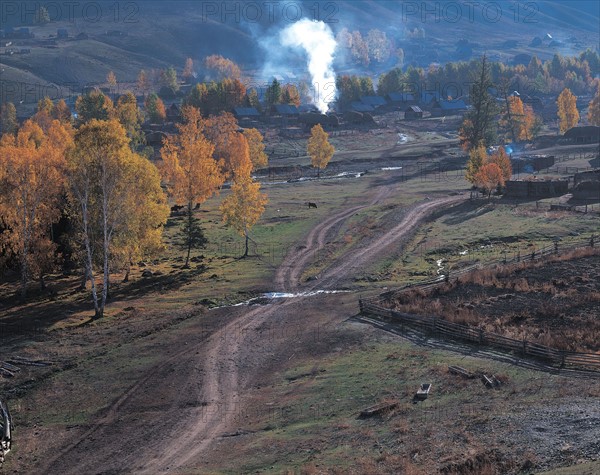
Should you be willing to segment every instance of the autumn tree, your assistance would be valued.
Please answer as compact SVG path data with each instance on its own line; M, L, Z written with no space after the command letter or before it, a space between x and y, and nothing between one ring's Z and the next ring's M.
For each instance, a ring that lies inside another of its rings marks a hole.
M95 89L86 94L78 96L75 104L75 108L78 115L78 123L84 123L93 119L102 120L107 120L113 117L114 113L114 105L111 99L100 91Z
M159 98L157 94L153 93L146 98L145 105L145 109L152 123L163 123L166 119L166 110L163 101Z
M219 161L225 176L231 176L234 168L235 154L231 147L239 145L236 140L239 135L237 121L233 115L225 112L218 115L210 116L204 123L204 132L206 137L214 147L213 157Z
M245 238L245 251L242 257L247 257L249 252L249 233L251 229L256 223L264 212L267 199L266 195L260 192L260 184L251 178L252 164L250 159L248 145L244 137L240 136L239 142L242 146L237 148L231 189L231 193L223 202L221 206L221 211L223 216L223 220Z
M295 85L291 84L286 84L282 87L281 98L281 103L284 104L299 106L301 102L300 99L300 95L298 90Z
M577 97L573 95L569 89L565 88L559 95L557 100L559 124L560 133L563 134L568 130L577 125L580 118L576 103Z
M593 125L600 126L600 81L598 81L597 84L596 94L589 104L588 115L588 119L589 123Z
M213 76L216 80L229 79L241 79L241 71L238 65L232 61L219 55L209 55L204 60L204 66L209 72L209 76Z
M479 170L487 160L487 153L485 147L482 145L477 146L479 147L472 148L469 154L469 158L467 164L465 176L466 180L475 185L476 181L476 176Z
M185 64L182 74L183 80L184 78L187 82L188 81L194 76L193 64L193 62L192 58L187 58Z
M322 125L318 124L311 129L311 136L308 141L307 148L307 152L311 159L311 163L313 167L317 168L317 177L320 177L320 170L325 168L335 152L335 148L328 142L328 134L323 130Z
M52 113L52 117L60 122L64 124L71 124L72 115L69 107L66 103L64 99L60 99L54 106Z
M256 128L250 128L248 129L244 129L243 134L247 141L249 149L249 155L253 166L253 170L264 168L268 165L268 157L264 151L265 147L262 134Z
M204 122L198 109L186 105L182 110L183 118L183 123L177 125L178 134L165 140L161 153L164 162L163 175L169 192L178 204L186 206L186 242L187 252L185 267L189 267L189 261L192 248L204 241L200 226L193 214L194 207L201 204L213 195L218 192L224 180L219 164L213 157L214 146L210 143L204 134Z
M117 84L117 80L115 75L113 71L109 71L107 75L106 80L109 86L109 89L113 94L116 90Z
M123 245L132 246L131 241L141 236L131 231L130 219L137 219L136 213L145 208L152 210L165 204L157 174L147 164L147 160L131 151L125 128L115 119L104 121L93 119L80 127L75 136L75 147L67 159L67 177L70 212L77 227L77 234L84 253L85 274L90 283L95 312L94 318L102 318L109 291L109 278L114 259ZM101 267L102 281L102 290L99 296L96 281L96 266ZM150 222L150 226L155 225L161 230L162 215Z
M148 77L147 73L142 69L139 73L137 79L137 87L138 91L142 93L145 97L147 95L151 87L150 79Z
M510 159L505 150L501 145L498 150L489 157L486 163L492 163L496 164L500 168L504 182L510 180L512 173L512 167Z
M503 173L499 166L495 163L484 163L475 175L475 185L486 192L489 198L491 195L492 191L499 187L504 186L505 181L503 175Z
M495 139L495 118L497 110L494 98L490 95L489 90L492 86L489 64L484 54L481 60L477 74L470 93L472 109L466 114L463 122L459 130L459 137L461 146L467 151L480 145L489 146Z
M144 143L144 136L141 129L142 117L141 112L138 107L136 98L133 93L128 91L118 98L115 113L116 117L125 129L130 140L130 145L132 150L136 150L140 145Z
M0 218L7 228L7 232L0 234L4 246L10 249L19 259L21 271L21 296L25 298L28 281L35 272L43 285L44 263L53 260L55 247L50 238L50 226L61 218L60 203L64 181L65 152L73 145L70 129L64 128L59 121L53 120L46 133L32 120L27 120L15 136L5 135L0 143Z
M16 115L16 109L13 103L9 102L5 102L0 108L0 134L15 134L18 128L18 123Z
M53 120L53 116L54 104L51 99L47 96L46 96L38 101L37 110L35 114L31 118L35 123L41 127L44 132L46 132L50 126Z
M155 257L165 248L162 237L163 229L170 212L165 195L161 188L161 178L157 168L149 161L134 154L134 168L138 170L135 185L126 196L127 201L123 205L124 209L129 210L128 217L124 222L115 238L113 257L114 265L125 272L123 281L127 282L134 262Z

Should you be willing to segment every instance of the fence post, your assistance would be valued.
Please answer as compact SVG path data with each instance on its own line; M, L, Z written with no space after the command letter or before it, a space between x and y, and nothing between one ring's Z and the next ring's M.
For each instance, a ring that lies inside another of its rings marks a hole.
M480 328L479 331L479 345L482 345L484 340L484 332L482 328Z
M523 339L523 349L522 347L523 356L527 355L526 354L526 350L527 340L525 339Z
M565 350L561 351L561 363L560 367L563 368L564 368L565 364L565 351L563 351Z

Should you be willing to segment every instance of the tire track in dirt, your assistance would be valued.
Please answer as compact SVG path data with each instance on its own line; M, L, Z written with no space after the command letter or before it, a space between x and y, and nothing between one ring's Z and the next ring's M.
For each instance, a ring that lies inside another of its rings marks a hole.
M283 292L291 292L297 290L299 286L299 281L301 274L307 266L307 261L317 252L324 247L328 236L336 226L341 224L350 217L359 211L366 208L373 206L391 194L391 190L387 187L381 189L369 203L362 205L352 207L336 214L314 227L309 233L306 238L306 243L301 247L297 247L295 252L288 254L283 261L276 274L275 283Z
M355 270L360 268L375 260L378 254L385 252L389 247L405 237L411 232L429 215L440 208L448 206L465 199L463 195L457 195L433 200L418 204L410 209L401 221L395 226L377 238L361 249L356 250L352 250L337 261L326 270L324 274L322 287L327 288L331 288L339 281L351 275Z
M230 428L236 416L236 411L243 403L240 366L250 361L252 369L259 368L266 355L264 348L254 348L248 344L249 336L269 320L285 314L287 305L298 299L292 299L254 308L240 309L243 313L205 339L195 341L187 348L174 354L148 372L112 405L105 416L56 456L46 467L45 473L88 473L92 470L113 471L132 471L145 474L180 472L201 456L216 439ZM428 214L463 197L445 197L412 207L400 223L364 248L347 254L329 266L324 278L310 288L329 288L394 242L404 237ZM304 239L304 246L298 247L287 255L276 273L275 283L278 290L293 291L299 288L299 279L311 256L326 243L328 237L336 227L360 210L375 205L394 191L389 187L381 187L368 203L344 209L315 226ZM128 415L128 404L134 405L136 396L142 397L147 387L162 387L171 385L172 404L144 424L138 424L128 429L135 433L128 433L137 444L130 452L114 457L113 453L122 451L119 440L110 439L111 425L117 421L120 414ZM86 451L84 445L104 431L108 432L101 447L96 446L93 455ZM202 367L202 375L191 370ZM185 397L189 407L182 407ZM174 372L173 365L182 370ZM168 374L169 367L175 374ZM203 351L197 351L201 345Z
M236 328L233 334L234 338L230 345L216 344L209 350L208 365L205 373L207 378L204 382L206 399L211 405L217 401L226 408L235 407L243 403L240 393L238 369L241 361L247 357L244 335L257 328L270 318L285 310L290 301L284 301L278 304L272 304L251 310L220 331L226 332ZM217 410L207 413L208 419L198 420L187 430L182 432L169 442L169 448L156 455L139 473L147 474L160 473L185 468L186 464L201 455L218 436L226 431L235 417L235 412L230 410L222 411ZM386 188L379 191L373 199L367 204L350 208L336 214L314 227L306 236L304 246L298 247L285 258L276 275L276 284L284 291L292 291L298 289L298 278L305 267L308 260L315 251L323 247L329 233L338 225L361 209L375 205L392 191ZM439 208L465 198L457 196L430 201L414 207L400 223L360 252L360 260L356 260L355 256L344 256L345 261L337 271L328 273L324 282L319 282L320 286L330 287L349 271L409 232L428 214ZM227 359L218 364L219 358L226 354L230 354Z

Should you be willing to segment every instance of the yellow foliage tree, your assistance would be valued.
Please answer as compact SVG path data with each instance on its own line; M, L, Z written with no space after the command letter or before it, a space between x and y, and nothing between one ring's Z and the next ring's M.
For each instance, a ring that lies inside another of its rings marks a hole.
M311 159L311 163L313 167L317 168L317 176L320 177L320 170L325 168L335 152L335 148L328 142L328 134L323 129L321 125L317 123L311 130L311 136L308 141L307 148L307 152Z
M117 120L101 121L93 119L77 130L73 153L69 154L67 161L68 193L71 212L78 229L78 233L84 253L86 277L90 280L96 319L103 316L109 288L109 277L116 256L125 254L122 247L140 245L134 242L146 236L135 223L142 209L153 210L157 213L146 226L156 225L161 231L164 218L164 197L157 174L145 159L133 153L129 147L129 139L124 128ZM98 296L94 270L97 264L102 268L102 293Z
M135 95L132 92L128 91L118 98L115 110L115 115L121 124L125 127L127 134L131 141L130 145L133 151L144 142L143 133L141 130L142 117L141 112L138 107Z
M115 240L115 250L112 255L116 256L115 266L125 271L124 282L128 282L132 264L137 261L153 257L159 254L165 248L162 238L163 227L166 223L170 211L165 194L161 188L161 179L158 169L151 162L136 154L132 154L132 168L138 170L135 183L126 197L127 201L123 205L125 209L129 210L128 216Z
M589 105L588 114L588 121L593 125L600 126L600 81L597 81L597 89L594 98L590 101Z
M507 99L507 105L506 110L500 124L507 128L510 132L510 139L515 142L519 141L528 140L530 137L530 130L533 126L534 117L532 109L525 107L519 96L509 96Z
M218 192L224 181L224 177L220 169L220 165L213 157L214 147L204 135L205 124L198 109L190 106L182 108L183 123L178 125L178 134L165 140L161 153L164 163L162 171L169 192L175 199L178 204L186 206L187 214L186 232L187 236L187 254L185 266L189 266L189 260L192 247L202 242L201 232L198 224L193 215L194 206L199 205Z
M9 249L19 258L21 270L21 296L26 297L27 281L36 273L43 287L43 273L45 269L42 263L52 261L56 249L49 237L51 225L60 219L60 203L64 182L65 153L73 144L70 128L64 128L57 119L51 122L46 135L36 123L28 119L14 136L6 134L0 144L0 217L9 231L0 234L4 246Z
M573 95L569 89L565 88L560 94L557 101L560 134L563 134L572 127L576 126L580 118L576 103L577 97Z
M243 133L248 143L250 159L254 170L265 168L268 164L268 158L265 152L265 146L263 142L263 137L259 131L253 127L249 129L244 129Z
M249 252L249 234L250 230L257 222L264 212L267 201L266 195L260 192L260 184L251 178L252 164L247 152L235 161L234 170L233 181L231 189L231 193L223 202L221 206L221 211L223 216L223 220L245 238L245 251L242 257L247 257Z
M469 153L469 158L467 164L465 176L466 180L475 185L476 181L476 175L480 168L483 166L487 159L487 153L485 148L483 145L479 145L479 146L472 149Z

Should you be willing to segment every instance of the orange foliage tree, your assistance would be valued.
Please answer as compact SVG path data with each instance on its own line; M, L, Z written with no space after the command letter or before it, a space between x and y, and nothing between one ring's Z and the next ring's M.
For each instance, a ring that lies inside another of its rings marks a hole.
M504 185L505 182L502 170L496 163L485 163L475 175L475 183L478 188L485 190L489 199L493 190Z
M65 153L73 144L71 127L66 128L57 120L52 121L45 133L33 120L27 120L18 131L17 135L4 135L0 143L0 218L8 228L0 237L3 245L19 258L21 271L21 296L26 297L27 281L36 273L43 288L43 275L46 270L44 263L52 263L56 248L50 237L51 225L59 220L61 215L60 206L64 181Z
M600 81L598 81L597 84L596 94L589 104L588 115L588 121L593 125L600 126Z
M204 131L207 138L214 146L214 158L221 162L222 170L226 176L232 176L234 156L232 149L232 143L235 147L235 139L239 135L237 121L233 115L226 112L217 115L211 116L204 122Z
M511 179L512 173L512 167L510 159L505 150L504 147L500 147L495 153L491 155L487 161L487 163L492 163L498 165L501 171L504 182Z
M179 205L186 205L187 218L184 230L186 238L184 243L187 249L185 266L188 267L192 248L202 245L205 240L198 222L193 215L194 206L199 205L218 192L224 181L224 177L220 169L220 165L213 157L214 146L205 136L205 123L198 109L190 106L186 106L182 108L183 123L177 125L179 134L165 140L161 153L164 163L162 172L169 191Z
M210 55L205 58L204 63L205 67L210 70L213 70L218 79L241 79L241 71L238 65L232 61L219 55Z

